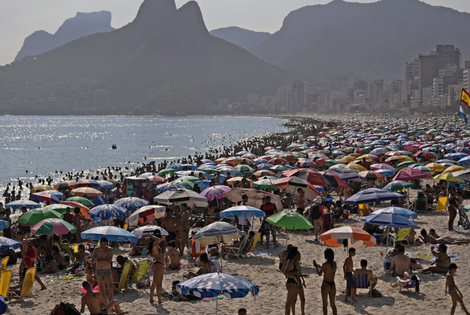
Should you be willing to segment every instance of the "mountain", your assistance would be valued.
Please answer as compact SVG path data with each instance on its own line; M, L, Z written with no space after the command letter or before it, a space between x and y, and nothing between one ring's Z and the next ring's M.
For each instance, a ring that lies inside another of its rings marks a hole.
M258 46L262 44L265 40L271 36L271 34L266 32L257 32L237 27L228 27L216 29L211 31L210 34L214 36L225 40L241 47L249 51L253 48Z
M110 106L104 113L113 114L137 113L142 114L168 113L193 114L210 112L208 108L218 104L221 97L233 102L244 102L248 93L257 93L261 96L275 93L278 86L294 81L296 77L277 67L263 61L237 46L210 35L204 23L200 9L196 2L190 1L177 10L174 0L144 0L134 21L123 27L112 32L96 34L81 38L39 56L26 58L5 67L0 67L0 113L61 114L78 114L93 113L96 99L100 100L98 107L104 103Z
M366 4L345 2L340 0L335 0L325 5L307 6L292 12L286 17L280 30L275 33L262 44L252 50L257 56L292 72L316 78L322 78L352 72L370 79L382 78L387 79L403 78L405 62L417 58L418 54L432 52L437 44L453 44L461 50L464 58L470 58L470 42L467 37L470 14L460 12L447 8L432 6L417 0L384 0L379 2Z
M15 61L20 60L27 56L32 56L41 54L48 51L52 50L76 39L96 33L110 32L115 29L111 25L111 13L107 11L99 11L101 12L83 13L77 13L75 17L66 20L54 35L42 30L35 32L25 39L23 46L16 56Z

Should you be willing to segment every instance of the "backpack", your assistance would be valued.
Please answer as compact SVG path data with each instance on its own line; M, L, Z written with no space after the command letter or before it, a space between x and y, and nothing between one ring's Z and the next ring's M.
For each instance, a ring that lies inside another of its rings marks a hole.
M73 304L61 302L58 304L57 304L51 312L50 315L80 315L80 313L74 304Z
M310 211L310 219L311 221L320 219L321 217L321 211L323 211L323 206L318 204L314 204L316 205L311 206Z

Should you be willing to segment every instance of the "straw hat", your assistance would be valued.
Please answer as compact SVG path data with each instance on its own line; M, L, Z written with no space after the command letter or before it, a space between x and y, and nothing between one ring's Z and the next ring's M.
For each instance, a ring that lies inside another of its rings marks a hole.
M321 204L322 202L322 198L319 196L318 196L314 199L314 203L317 204Z

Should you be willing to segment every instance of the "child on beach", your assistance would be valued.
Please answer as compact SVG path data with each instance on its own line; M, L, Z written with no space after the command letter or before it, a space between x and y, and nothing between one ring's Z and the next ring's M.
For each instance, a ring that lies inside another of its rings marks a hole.
M467 310L463 302L463 298L462 294L458 288L455 283L454 277L458 267L455 263L451 263L449 266L449 271L446 277L445 294L446 296L448 292L451 295L452 301L451 315L453 315L457 306L457 302L460 304L463 310L467 315L470 314Z
M350 248L349 250L349 254L345 261L343 266L344 278L346 280L347 284L345 296L345 302L348 302L348 297L351 293L351 301L354 303L358 301L355 299L356 289L356 284L354 278L354 268L353 261L352 257L354 257L356 252L355 248Z

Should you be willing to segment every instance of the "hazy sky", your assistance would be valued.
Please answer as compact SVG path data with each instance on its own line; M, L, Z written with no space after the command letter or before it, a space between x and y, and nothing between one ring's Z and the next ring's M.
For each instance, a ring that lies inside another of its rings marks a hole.
M112 11L112 26L118 28L130 22L135 16L142 0L0 0L0 66L12 61L23 44L24 38L37 30L43 30L54 33L63 22L68 18L75 16L76 12L89 12L103 10ZM285 16L291 11L307 5L327 3L331 0L198 0L207 26L209 30L222 27L235 25L252 30L274 32L279 29ZM424 0L424 2L434 5L439 5L453 8L460 11L470 12L469 0ZM175 0L178 7L189 1L185 0ZM376 2L376 0L356 0L350 2Z

